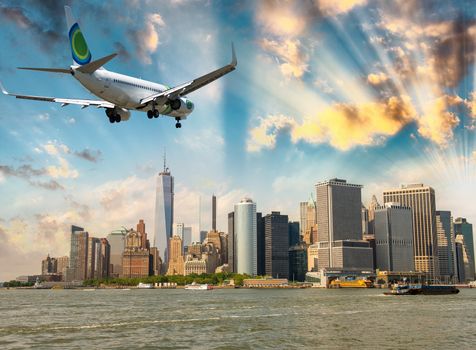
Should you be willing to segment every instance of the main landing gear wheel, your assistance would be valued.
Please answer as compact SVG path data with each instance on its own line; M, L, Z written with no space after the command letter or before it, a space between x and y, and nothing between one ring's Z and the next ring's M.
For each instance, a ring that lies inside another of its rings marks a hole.
M114 109L110 108L106 109L106 114L109 119L110 123L114 123L115 122L119 123L121 120L121 119L120 115L116 113Z
M158 118L160 116L158 110L154 109L155 110L151 110L147 111L147 117L150 119L154 118Z

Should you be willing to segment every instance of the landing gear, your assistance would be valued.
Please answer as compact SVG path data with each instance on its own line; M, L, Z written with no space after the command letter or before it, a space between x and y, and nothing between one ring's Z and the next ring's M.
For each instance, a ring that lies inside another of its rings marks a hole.
M175 127L177 128L181 128L180 118L176 117L178 118L174 118L176 119L176 123Z
M154 118L158 118L159 117L159 113L158 110L154 109L152 110L147 111L147 117L150 119Z
M115 110L110 108L108 109L106 109L106 115L108 116L110 124L115 122L119 123L121 120L121 118L119 114L117 114Z

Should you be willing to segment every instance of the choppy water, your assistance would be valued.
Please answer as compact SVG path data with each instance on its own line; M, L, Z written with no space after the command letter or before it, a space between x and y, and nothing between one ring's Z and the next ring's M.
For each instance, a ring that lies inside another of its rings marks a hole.
M0 349L30 348L110 348L219 349L357 348L384 349L407 348L445 349L450 348L474 348L476 343L476 289L461 291L459 295L437 296L382 296L382 290L242 290L190 291L176 290L0 290Z

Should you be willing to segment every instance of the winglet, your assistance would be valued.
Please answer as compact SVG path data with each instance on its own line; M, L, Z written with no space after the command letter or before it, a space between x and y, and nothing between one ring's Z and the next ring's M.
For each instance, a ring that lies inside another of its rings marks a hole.
M0 80L0 89L1 89L3 94L8 95L9 95L8 91L7 91L1 82Z
M235 51L233 41L232 44L232 58L231 65L234 67L238 66L237 65L237 60Z

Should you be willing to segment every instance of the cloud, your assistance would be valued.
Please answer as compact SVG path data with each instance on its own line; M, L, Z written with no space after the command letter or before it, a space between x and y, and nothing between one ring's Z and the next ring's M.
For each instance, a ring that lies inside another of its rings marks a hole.
M30 11L26 11L22 6L14 6L10 7L3 5L0 6L0 16L16 25L25 32L33 33L36 39L40 44L39 46L45 50L53 44L59 43L63 37L63 28L60 29L59 21L58 18L63 18L62 7L52 3L52 1L46 1L39 3L34 1L28 4ZM61 9L61 15L58 15L57 8ZM64 26L63 22L60 23Z
M0 172L5 176L12 176L26 179L30 179L32 177L44 175L46 173L45 169L34 169L31 165L27 164L24 164L17 168L5 165L0 165Z
M453 140L453 129L459 124L460 120L455 113L448 110L451 107L459 106L464 104L464 100L457 96L444 95L436 99L425 106L423 115L419 118L418 122L419 126L418 131L422 136L432 141L442 147L447 146L449 141Z
M148 64L152 64L151 56L157 49L160 43L159 28L165 27L165 23L159 13L155 13L151 14L148 14L144 20L145 24L145 28L138 30L129 30L128 34L135 45L139 57L143 63Z
M49 114L47 113L43 113L38 115L38 120L43 121L48 121L49 119Z
M59 143L55 141L47 141L49 142L41 147L50 155L55 156L56 156L60 154L61 153L67 154L71 153L69 147L63 144Z
M469 100L466 102L468 107L470 111L470 115L471 117L476 119L476 91L472 91L474 92L471 92L469 96L470 96Z
M323 14L335 16L336 15L344 14L350 11L355 7L365 5L367 2L367 0L337 0L339 1L333 0L315 0L317 5L319 9Z
M376 74L372 73L368 75L367 80L371 85L379 85L384 83L387 82L389 78L388 77L385 73L381 72Z
M329 106L321 112L313 116L305 118L301 123L296 122L293 118L285 116L276 116L272 115L265 118L261 118L258 126L251 129L249 133L250 137L247 144L247 150L254 153L264 148L271 149L275 147L277 134L286 130L290 132L292 142L296 143L302 141L312 144L327 142L335 148L345 151L358 145L367 146L381 144L389 136L395 135L404 126L415 119L416 113L407 96L398 97L394 96L382 102L370 102L357 105L341 103L337 103Z
M56 179L59 178L76 178L79 176L79 172L75 169L71 169L69 162L64 158L60 157L58 158L59 164L58 166L48 166L46 169L48 174L52 177Z
M131 56L129 52L126 48L122 43L116 41L115 43L114 41L114 46L115 50L118 54L119 59L123 61L128 62L131 58Z
M265 118L259 118L259 125L251 129L249 133L250 138L247 143L247 152L256 152L262 149L273 149L276 145L276 139L279 133L292 130L297 127L296 121L290 117L282 115L270 115Z
M315 14L315 8L307 3L296 3L292 1L274 1L273 0L259 2L256 14L255 19L262 32L263 38L258 41L259 46L266 52L277 58L282 74L288 78L301 78L308 69L309 56L305 52L302 44L300 38L305 35L305 31L310 21Z
M95 163L97 163L100 158L101 158L102 153L100 150L96 150L94 151L87 149L83 149L85 150L74 152L74 155L82 159Z
M380 28L386 30L391 37L398 38L401 43L398 47L387 47L388 50L397 53L395 67L403 80L415 79L416 83L420 80L429 81L435 91L440 94L447 88L455 88L466 75L475 62L476 58L476 20L467 18L465 14L459 13L453 9L448 15L444 20L428 15L444 11L444 8L437 8L438 4L424 1L396 1L394 2L387 2L380 12L381 16ZM415 52L423 59L415 61Z
M34 186L43 188L49 190L55 191L56 190L64 190L64 187L55 180L51 180L49 181L44 182L40 181L30 181L30 184Z
M277 56L280 65L280 69L283 75L288 78L292 77L301 78L308 69L308 63L309 58L302 49L301 42L298 40L287 39L282 41L265 39L260 40L260 45L262 49L272 54Z
M261 25L264 31L276 36L289 37L297 36L302 34L307 25L307 15L304 8L308 6L303 3L297 5L290 1L259 1L256 16L257 22Z

